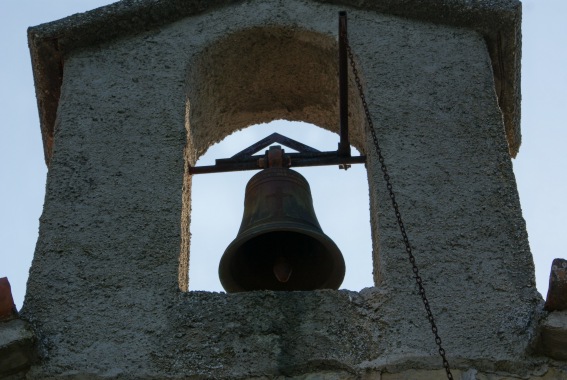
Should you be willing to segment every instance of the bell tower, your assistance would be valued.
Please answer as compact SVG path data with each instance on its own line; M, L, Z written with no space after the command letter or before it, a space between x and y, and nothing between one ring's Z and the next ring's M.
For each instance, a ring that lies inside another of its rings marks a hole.
M35 332L38 354L25 375L31 379L87 378L130 379L231 378L435 379L445 377L448 369L441 360L407 254L387 184L391 182L424 288L454 379L565 378L564 352L545 355L537 348L540 325L546 314L535 286L534 270L511 164L520 144L520 3L516 1L485 2L421 0L364 2L295 0L207 1L144 0L122 2L29 29L29 38L48 174L45 203L22 316ZM339 78L337 14L345 9L349 16L349 42L357 73L350 71L346 79L350 140L366 157L373 249L374 286L359 291L325 289L301 291L247 290L234 293L192 292L188 276L191 209L191 169L208 147L241 128L278 119L301 120L340 134ZM376 153L374 137L380 142L381 154ZM365 94L364 102L359 95L357 83ZM388 182L381 167L388 165Z

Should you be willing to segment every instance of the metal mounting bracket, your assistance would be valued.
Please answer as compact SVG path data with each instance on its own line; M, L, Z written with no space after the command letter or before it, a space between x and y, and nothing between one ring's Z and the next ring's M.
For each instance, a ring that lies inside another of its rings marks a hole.
M275 143L279 143L298 152L299 153L285 153L279 146L283 166L291 167L337 165L342 169L347 169L353 164L366 163L366 156L360 156L352 157L348 131L348 59L346 42L347 28L346 12L339 12L339 101L340 123L340 140L337 151L321 152L302 143L279 134L275 133L257 142L228 159L217 159L215 165L209 166L203 166L189 167L189 174L199 174L262 169L269 166L269 150L261 156L253 154Z

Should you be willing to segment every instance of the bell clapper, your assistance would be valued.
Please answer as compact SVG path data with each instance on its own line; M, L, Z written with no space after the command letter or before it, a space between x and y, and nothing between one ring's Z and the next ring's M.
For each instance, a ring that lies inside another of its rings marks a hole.
M282 254L275 259L273 268L273 272L277 280L282 283L286 283L292 275L293 268L287 259Z

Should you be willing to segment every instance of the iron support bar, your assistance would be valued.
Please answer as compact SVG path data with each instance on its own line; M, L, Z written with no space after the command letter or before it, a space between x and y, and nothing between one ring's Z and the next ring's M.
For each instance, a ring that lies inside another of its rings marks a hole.
M338 155L341 157L350 157L351 155L348 131L348 67L346 42L347 28L347 18L345 10L344 11L339 12L339 84L339 97L340 127L340 141L338 147Z
M338 165L363 164L367 161L365 156L345 157L341 157L337 156L336 152L323 152L316 154L303 154L289 153L284 156L290 158L290 167L302 167L317 166ZM192 175L197 174L204 174L235 171L258 170L265 168L260 164L260 160L264 159L265 155L251 156L245 159L238 160L224 159L216 160L216 165L206 166L190 167L188 172Z
M342 169L348 169L351 164L366 163L366 156L351 157L351 152L348 129L348 58L347 16L345 11L340 11L339 16L339 58L339 101L340 123L340 139L337 152L322 152L285 136L275 133L255 143L249 147L237 153L233 157L225 159L217 159L215 165L207 166L189 167L190 175L196 174L217 173L222 172L265 169L265 162L269 162L267 155L252 155L260 150L269 146L274 143L279 143L297 151L299 153L289 153L282 157L286 165L291 167L337 165Z

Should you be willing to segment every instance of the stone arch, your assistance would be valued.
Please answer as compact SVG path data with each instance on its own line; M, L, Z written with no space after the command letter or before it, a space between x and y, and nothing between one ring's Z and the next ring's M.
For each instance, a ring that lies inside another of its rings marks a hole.
M187 71L187 93L186 116L187 144L185 155L186 167L194 165L198 158L212 145L234 132L255 124L264 123L279 119L307 122L334 132L338 132L338 88L337 37L295 27L268 26L248 28L220 38L203 48ZM189 249L190 239L191 177L186 169L184 178L180 261L179 266L179 285L182 290L188 290ZM353 84L349 85L350 143L364 154L365 149L363 119L364 113Z

